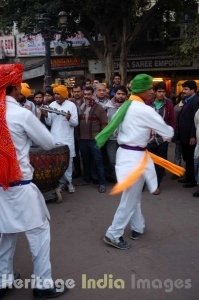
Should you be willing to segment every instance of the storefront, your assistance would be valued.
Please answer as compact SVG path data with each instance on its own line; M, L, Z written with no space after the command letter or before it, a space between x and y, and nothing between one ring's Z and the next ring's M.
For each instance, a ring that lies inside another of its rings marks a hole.
M16 35L16 49L17 59L21 61L25 66L25 71L24 78L31 86L33 90L38 89L43 89L45 68L44 69L45 60L45 44L43 39L41 35L39 34L35 36L28 36L22 33ZM55 40L52 41L50 46L51 56L51 61L52 79L53 83L56 82L61 82L69 86L74 84L74 79L76 78L81 81L84 77L87 69L87 64L83 62L80 58L74 57L69 53L68 46L67 42L60 42L60 37L56 35ZM81 43L85 43L85 40L80 34L75 36L71 41L74 47L79 47Z
M195 80L195 78L199 85L198 67L199 69L199 60L197 56L192 60L186 61L186 62L171 56L153 56L147 57L128 57L128 74L131 74L130 78L141 72L145 72L149 74L154 77L154 81L165 81L167 89L167 94L170 96L177 95L181 90L181 86L183 81L188 80ZM115 62L114 67L115 71L119 70L119 60Z
M79 58L78 57L74 57L70 56L72 57L53 57L51 58L51 62L52 76L55 83L57 83L64 82L68 87L72 86L75 82L82 83L84 81L87 70L87 64Z
M198 56L192 60L185 62L179 59L175 58L171 56L152 55L150 56L146 56L140 57L136 56L129 56L127 64L128 80L130 81L136 74L142 73L146 73L154 77L154 82L163 81L166 83L167 91L167 96L173 97L177 95L181 91L181 87L182 81L189 80L195 80L199 83L199 76L198 71L199 65L199 61ZM103 63L98 60L89 60L89 72L97 78L99 77L103 79L104 77L104 67ZM116 58L114 62L114 69L115 73L119 72L119 58Z

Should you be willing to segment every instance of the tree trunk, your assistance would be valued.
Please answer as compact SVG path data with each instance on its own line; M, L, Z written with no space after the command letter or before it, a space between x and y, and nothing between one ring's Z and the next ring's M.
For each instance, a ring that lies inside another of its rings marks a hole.
M98 59L104 63L105 69L105 79L107 84L110 85L111 85L113 77L114 71L113 54L112 41L110 36L108 33L104 35L103 36L104 49L102 51L99 43L97 47L97 45L90 33L91 32L89 32L83 28L80 28L84 35L88 40L90 43L92 49L95 53Z
M128 51L126 43L122 38L122 40L120 56L119 70L121 77L121 83L124 85L128 84L127 83L127 71L128 55Z
M121 41L121 45L120 58L119 69L121 77L121 81L123 85L126 85L127 83L127 67L128 57L129 43L127 38L128 30L126 20L126 18L124 18L123 21L122 34Z
M111 85L114 73L114 69L113 52L111 38L109 38L109 35L105 35L104 38L104 56L105 74L105 79L107 84L110 85Z
M105 75L106 83L109 85L111 85L113 77L114 72L113 65L113 56L112 52L107 52L106 50L106 54L104 56L105 71Z

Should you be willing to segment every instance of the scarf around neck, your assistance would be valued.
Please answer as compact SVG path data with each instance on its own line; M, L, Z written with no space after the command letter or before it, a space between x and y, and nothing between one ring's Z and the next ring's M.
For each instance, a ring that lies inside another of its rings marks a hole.
M140 97L133 95L121 105L117 112L107 126L95 137L96 143L98 148L101 148L112 135L122 122L130 105L131 105L132 101L133 100L141 102L145 103L144 102Z

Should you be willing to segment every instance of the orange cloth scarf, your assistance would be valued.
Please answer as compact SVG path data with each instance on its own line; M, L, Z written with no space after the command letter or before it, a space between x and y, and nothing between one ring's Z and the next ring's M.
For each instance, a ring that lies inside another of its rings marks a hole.
M17 158L16 151L7 125L6 118L6 88L9 86L15 86L21 83L22 79L23 67L21 64L6 64L4 65L0 65L0 184L4 189L8 188L10 184L21 180L22 175Z
M145 153L144 157L140 163L138 165L136 169L135 169L129 174L127 176L122 182L116 184L111 191L110 194L113 195L117 194L124 191L129 188L134 184L135 184L137 180L141 177L145 170L148 160L150 154L150 158L151 157L155 164L157 164L163 167L172 173L176 175L181 176L185 173L185 169L179 166L174 164L169 161L158 156L146 150ZM141 102L145 103L144 102L140 97L134 95L129 98L129 100L131 100Z

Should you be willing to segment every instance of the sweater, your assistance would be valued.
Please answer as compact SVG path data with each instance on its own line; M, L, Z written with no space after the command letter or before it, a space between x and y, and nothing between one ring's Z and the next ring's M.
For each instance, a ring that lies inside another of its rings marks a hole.
M87 109L86 105L82 107L81 107L80 111L79 120L79 139L90 139L88 140L94 139L97 134L108 124L108 121L106 112L99 104L95 103L91 108L89 112L88 117L86 117L86 109Z

